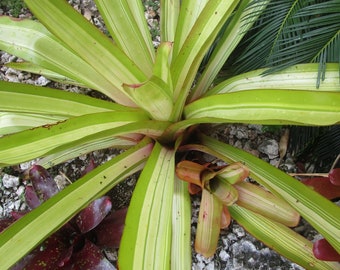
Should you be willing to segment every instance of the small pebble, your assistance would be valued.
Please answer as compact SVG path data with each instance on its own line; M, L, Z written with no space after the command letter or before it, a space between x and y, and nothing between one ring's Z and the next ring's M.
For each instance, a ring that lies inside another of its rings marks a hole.
M224 250L222 250L219 254L220 259L223 261L227 261L230 257L230 255Z
M52 82L46 78L42 76L41 76L35 81L35 85L40 86L45 86L49 83Z
M277 157L279 154L279 146L277 141L273 139L263 141L258 147L258 150L263 153L267 155L268 155L269 159L273 159Z
M17 187L19 184L19 177L14 176L6 174L4 174L2 179L3 185L6 188L10 188Z

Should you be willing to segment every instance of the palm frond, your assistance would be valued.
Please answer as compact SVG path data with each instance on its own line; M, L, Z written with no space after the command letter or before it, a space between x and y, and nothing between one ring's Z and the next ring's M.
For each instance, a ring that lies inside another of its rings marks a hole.
M271 67L270 72L274 72L299 63L319 62L321 67L320 73L322 73L322 65L327 62L338 62L340 67L340 2L336 0L321 1L315 0L273 0L268 5L251 32L244 40L240 48L239 55L236 60L234 67L238 73L264 67Z

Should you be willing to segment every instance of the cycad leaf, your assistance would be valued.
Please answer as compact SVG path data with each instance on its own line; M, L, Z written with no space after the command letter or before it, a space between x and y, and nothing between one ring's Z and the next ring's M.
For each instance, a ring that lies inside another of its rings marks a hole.
M247 46L245 50L237 60L237 68L238 72L242 72L263 67L276 67L270 71L285 68L298 63L319 62L339 62L339 51L340 7L338 0L320 1L275 0L270 3L261 16L254 30L245 42ZM326 56L321 60L321 55Z

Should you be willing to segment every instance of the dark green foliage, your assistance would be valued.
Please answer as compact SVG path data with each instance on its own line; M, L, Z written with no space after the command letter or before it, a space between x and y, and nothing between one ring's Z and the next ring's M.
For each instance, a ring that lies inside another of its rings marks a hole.
M328 172L333 163L340 152L340 126L333 126L329 127L290 127L290 138L289 149L294 155L294 156L298 161L311 163L315 165L314 172Z
M14 17L18 17L21 12L22 8L25 8L26 6L23 0L0 0L0 8L3 9L4 13L6 14L6 13Z
M300 63L319 62L321 67L326 62L335 62L340 64L340 1L336 0L319 1L315 0L273 0L268 5L264 12L260 17L253 29L245 38L239 49L234 67L237 73L245 72L255 69L266 67L273 67L272 71L279 70Z

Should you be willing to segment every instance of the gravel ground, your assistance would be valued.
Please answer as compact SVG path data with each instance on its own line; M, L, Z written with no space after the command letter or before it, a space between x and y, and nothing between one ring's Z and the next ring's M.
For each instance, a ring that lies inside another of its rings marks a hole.
M292 269L304 269L299 266L287 260L265 246L250 235L234 221L228 229L222 230L217 250L214 256L207 259L193 251L193 261L192 270L235 269ZM274 132L267 132L259 125L220 125L214 129L213 136L262 158L275 166L279 161L279 142L281 134L281 129ZM33 163L29 162L19 165L0 169L0 217L8 216L12 210L21 210L28 209L22 197L26 183L20 180L21 173ZM99 165L118 153L114 150L101 150L75 159L50 170L59 186L63 186L79 178L92 158ZM67 86L53 83L41 76L21 72L2 66L6 63L19 60L17 58L4 52L0 52L0 80L26 83L45 86L61 88L68 91L82 92L90 95L94 95L93 91L72 86ZM136 180L136 176L132 176L123 183L113 189L110 193L115 198L113 206L117 209L127 205ZM69 2L80 12L100 28L105 31L104 25L92 1L85 1L74 0ZM158 29L158 15L159 1L144 1L146 8L146 17L152 33L155 47L159 44ZM193 210L192 221L192 241L194 241L200 199L193 196L192 201ZM303 220L296 230L308 238L313 239L316 233ZM281 161L280 167L290 172L296 169L292 158L288 153L285 159ZM117 257L117 250L107 250L106 253L110 260L115 261ZM30 16L28 10L23 10L21 17ZM0 13L7 13L0 10Z

